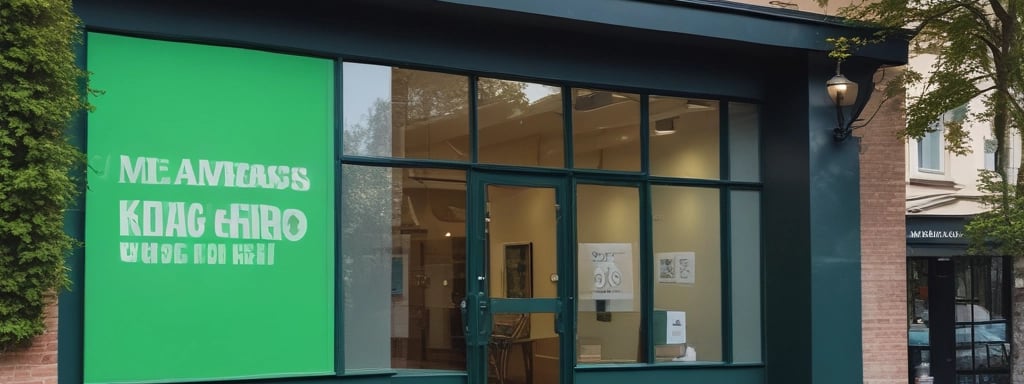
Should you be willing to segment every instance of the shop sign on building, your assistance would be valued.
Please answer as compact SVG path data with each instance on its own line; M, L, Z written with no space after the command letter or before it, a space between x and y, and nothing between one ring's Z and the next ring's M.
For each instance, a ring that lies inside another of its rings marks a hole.
M250 50L150 40L92 33L88 34L88 69L92 74L91 87L103 92L90 98L96 110L88 115L88 189L86 193L84 376L86 382L137 382L167 380L200 380L333 372L333 254L333 61Z

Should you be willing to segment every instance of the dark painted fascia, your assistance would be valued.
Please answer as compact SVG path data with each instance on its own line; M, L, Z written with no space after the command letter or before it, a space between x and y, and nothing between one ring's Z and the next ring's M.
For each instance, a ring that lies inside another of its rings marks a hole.
M775 9L722 1L703 1L697 0L679 1L595 0L563 0L554 2L546 0L523 0L515 1L493 0L439 0L443 2L480 7L632 28L722 39L762 45L820 51L828 51L832 47L824 40L829 37L858 35L871 36L872 30L851 25L836 17L816 14ZM906 64L907 59L907 41L902 38L894 38L863 49L856 55L896 65Z

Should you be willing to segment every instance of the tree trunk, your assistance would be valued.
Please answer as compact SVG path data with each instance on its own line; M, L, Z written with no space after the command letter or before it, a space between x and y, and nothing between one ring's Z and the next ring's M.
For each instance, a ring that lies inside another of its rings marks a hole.
M1012 155L1009 149L1014 131L1019 134L1019 139L1024 141L1024 134L1020 134L1019 122L1011 126L1009 116L1009 102L1007 98L1012 97L1010 83L1012 79L1010 73L1021 70L1016 68L1012 58L1022 53L1016 51L1021 48L1016 44L1020 31L1018 12L1019 0L1005 1L1007 17L1002 17L1000 21L1002 60L996 63L996 89L993 122L993 131L1000 134L996 139L1001 141L998 149L1006 160L999 160L1000 169L1008 186L1011 182L1018 197L1024 192L1024 159L1017 172L1017 177L1013 181L1006 179L1010 163L1009 159ZM1017 255L1013 257L1013 274L1011 331L1012 341L1010 374L1013 383L1024 383L1024 256ZM1009 212L1009 206L1004 205L1004 212Z
M1010 332L1012 337L1012 360L1010 368L1011 377L1013 383L1021 383L1024 378L1024 351L1021 347L1024 343L1024 322L1020 321L1024 316L1024 281L1021 281L1021 276L1024 276L1024 256L1013 256L1013 272L1014 278L1012 292L1012 327Z

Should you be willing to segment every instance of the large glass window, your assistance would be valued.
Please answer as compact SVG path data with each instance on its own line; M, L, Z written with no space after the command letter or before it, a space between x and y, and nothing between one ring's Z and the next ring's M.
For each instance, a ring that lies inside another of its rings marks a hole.
M461 314L457 305L465 295L465 223L465 172L424 168L398 168L343 165L342 170L342 201L340 234L342 241L344 309L345 370L377 368L419 368L465 370L465 341L463 336Z
M345 144L343 154L348 155L464 161L469 161L469 82L468 77L384 66L350 63L344 63L343 68L343 128L345 139L359 140L358 145Z
M650 121L651 129L650 150L650 160L651 174L660 176L711 179L720 178L719 111L719 103L715 101L658 96L650 96Z
M639 362L641 310L640 268L639 193L637 188L631 187L578 184L577 190L578 282L577 351L579 363Z
M654 286L654 337L655 357L657 361L722 361L722 294L720 208L719 189L666 186L651 186L651 199L653 218L653 247L656 272Z
M639 171L641 155L640 121L640 95L602 90L573 88L572 93L572 121L574 164L576 168L628 171Z
M341 225L344 302L345 366L347 370L396 368L466 370L465 341L458 305L466 293L466 230L483 230L467 222L467 175L495 164L525 167L557 177L582 178L575 185L575 255L544 254L552 264L538 274L557 281L555 262L575 256L577 308L575 329L576 359L579 364L646 362L762 362L760 194L756 183L761 181L759 105L731 101L725 114L723 101L627 93L605 89L575 88L563 95L563 86L430 72L384 66L345 63L344 68L344 110ZM490 274L504 276L491 282L509 297L556 297L558 291L508 291L512 277L496 272L492 261ZM531 197L514 188L487 191L488 198L516 202ZM555 316L531 314L532 336L549 331ZM526 244L533 252L542 249L518 237L499 241L504 245ZM518 202L509 206L509 218L527 214ZM604 171L619 171L615 183L604 183ZM719 185L698 185L690 179L722 180ZM643 292L654 292L650 300L643 300ZM650 224L650 237L640 232ZM654 328L640 332L648 321Z
M941 116L938 120L931 125L930 129L922 138L917 140L918 159L917 163L918 167L918 171L930 173L945 173L944 162L944 158L946 154L944 146L944 136L948 126L958 126L963 123L967 116L968 110L965 104L948 111Z
M944 129L941 123L933 124L933 129L929 131L917 142L918 152L918 169L921 171L937 173L943 173L943 167L942 157L943 151L943 139Z
M732 290L732 316L733 362L762 362L761 267L761 213L760 192L745 190L730 191L730 240L731 257L730 262Z
M959 382L981 383L986 382L1008 382L1009 376L1007 372L1010 366L1010 346L1007 329L1007 305L1009 301L1005 294L1004 259L1000 257L955 257L955 321L956 369Z
M728 116L729 158L729 176L730 180L754 182L760 181L760 141L759 106L752 104L734 102L729 104Z
M479 162L528 166L561 167L564 165L563 114L561 88L539 84L485 78L481 78L478 82L477 128L479 133Z

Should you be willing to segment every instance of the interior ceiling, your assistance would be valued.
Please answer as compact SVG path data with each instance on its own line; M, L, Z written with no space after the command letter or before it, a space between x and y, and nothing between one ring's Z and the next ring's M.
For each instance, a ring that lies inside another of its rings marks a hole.
M640 122L639 95L600 91L576 90L577 101L574 105L573 117L575 138L574 149L579 153L608 149L622 144L624 136L634 140ZM522 139L543 135L560 135L562 131L563 117L561 93L555 93L541 98L525 105L500 98L495 98L478 107L477 118L480 131L478 138L480 147L484 149L497 146L512 145ZM404 126L407 152L425 152L432 148L447 148L468 157L469 146L467 109L463 108L443 115L407 122ZM718 104L712 101L669 97L651 97L650 107L650 122L679 119L688 113L715 110ZM599 94L611 95L594 102L582 102L583 98ZM597 136L609 136L608 140L587 140ZM394 116L392 121L400 121L401 116Z

